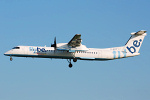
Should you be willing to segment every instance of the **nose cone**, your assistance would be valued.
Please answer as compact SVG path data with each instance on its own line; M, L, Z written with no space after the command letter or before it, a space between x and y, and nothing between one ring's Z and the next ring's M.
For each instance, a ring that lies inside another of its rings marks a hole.
M5 52L4 55L7 56L8 54L8 52Z
M8 51L3 54L6 56L10 56L11 55L10 51Z

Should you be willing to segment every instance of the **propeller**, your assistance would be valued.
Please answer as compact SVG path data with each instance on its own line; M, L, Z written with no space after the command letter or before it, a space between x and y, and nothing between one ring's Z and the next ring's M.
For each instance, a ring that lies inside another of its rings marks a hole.
M54 39L54 44L51 44L51 47L54 47L56 51L57 46L56 41L56 36Z

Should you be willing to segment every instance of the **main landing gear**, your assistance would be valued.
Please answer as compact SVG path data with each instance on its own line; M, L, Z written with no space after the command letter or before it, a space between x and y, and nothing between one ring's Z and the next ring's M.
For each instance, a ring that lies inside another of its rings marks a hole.
M69 68L72 68L73 65L70 63L69 66Z
M72 66L71 59L68 60L67 58L67 60L69 64L69 68L72 68L73 64Z
M67 58L67 60L69 64L69 68L72 68L73 64L72 66L71 59L68 60ZM77 62L77 59L75 58L74 57L73 62Z
M75 58L74 57L73 62L77 62L77 58Z

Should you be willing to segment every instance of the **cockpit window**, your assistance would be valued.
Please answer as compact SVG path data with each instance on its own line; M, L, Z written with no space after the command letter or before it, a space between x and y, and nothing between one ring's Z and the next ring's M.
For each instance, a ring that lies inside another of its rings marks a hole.
M15 48L11 48L14 49L20 49L20 47L13 47Z

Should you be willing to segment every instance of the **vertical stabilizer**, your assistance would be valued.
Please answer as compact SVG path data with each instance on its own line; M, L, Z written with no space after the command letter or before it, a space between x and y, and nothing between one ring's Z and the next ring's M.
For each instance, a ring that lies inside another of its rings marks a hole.
M147 35L145 30L140 30L142 31L135 32L130 34L132 35L128 41L125 45L126 51L128 53L135 54L139 52L141 46L145 36Z

